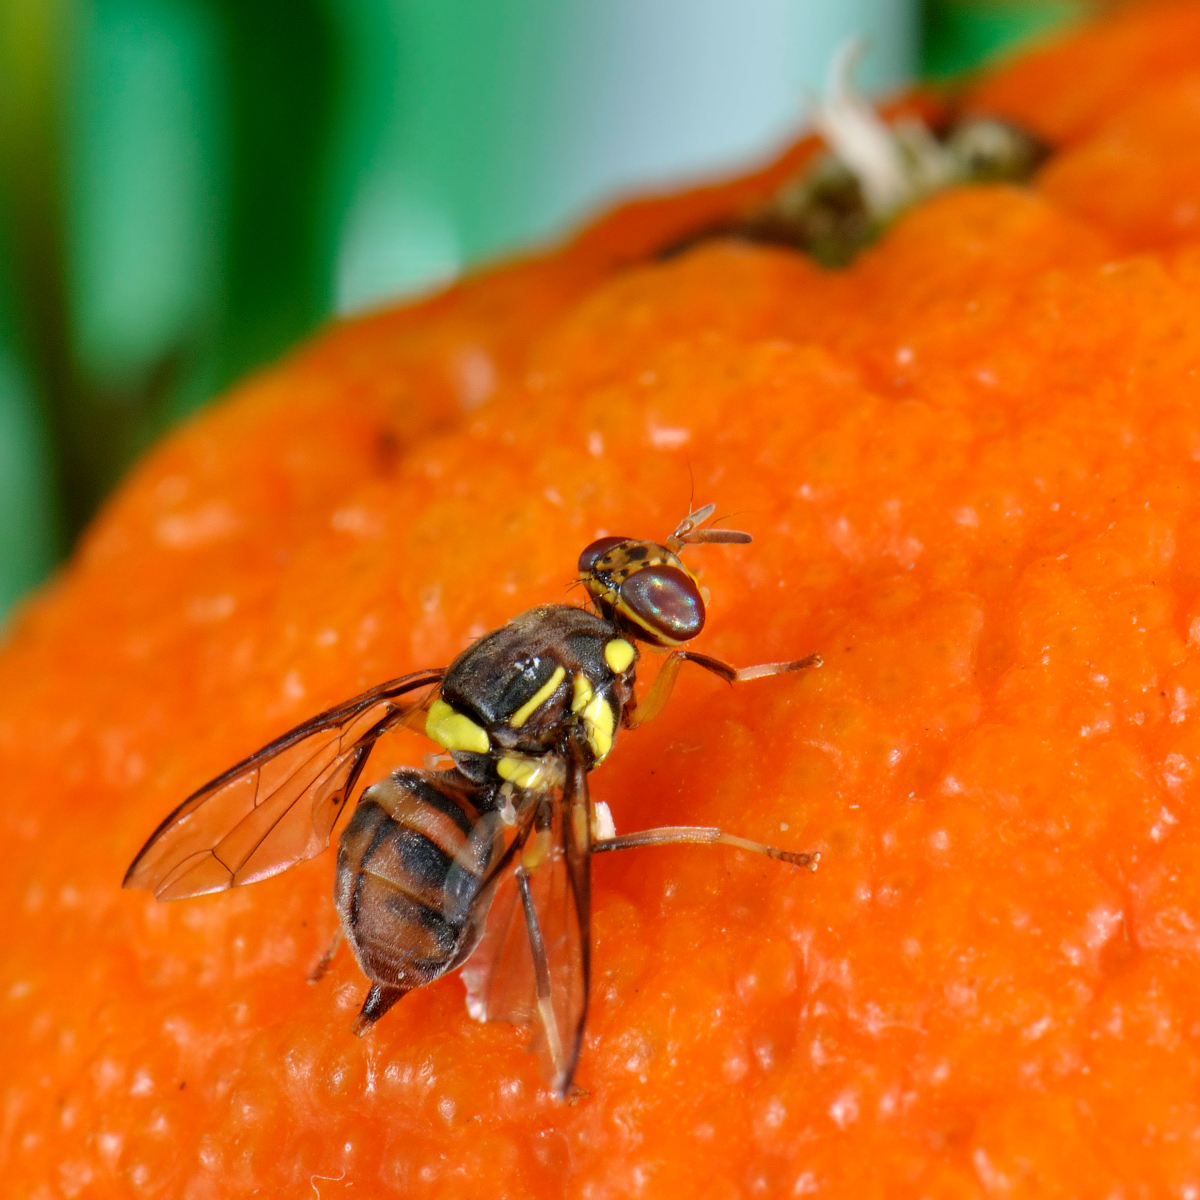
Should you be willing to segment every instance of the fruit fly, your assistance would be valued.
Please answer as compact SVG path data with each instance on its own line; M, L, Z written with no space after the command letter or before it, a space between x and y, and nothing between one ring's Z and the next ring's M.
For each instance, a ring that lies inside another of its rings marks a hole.
M592 608L552 604L531 609L473 643L445 669L425 670L389 681L300 725L199 789L169 814L130 864L123 886L147 888L165 902L264 880L325 849L379 736L398 726L420 727L453 761L444 769L401 768L365 789L339 840L334 891L341 929L371 985L354 1026L360 1036L408 992L463 965L471 1015L529 1025L550 1086L561 1096L570 1088L581 1047L588 1002L592 854L681 843L730 845L815 871L818 855L777 849L709 827L663 827L616 835L606 807L590 800L587 775L608 757L619 729L636 727L661 711L685 662L735 683L818 666L818 656L741 668L680 647L700 634L706 617L703 590L679 556L687 545L750 542L750 535L705 524L715 508L710 504L686 517L664 543L606 536L585 547L577 566ZM669 651L653 683L639 701L634 691L639 643Z

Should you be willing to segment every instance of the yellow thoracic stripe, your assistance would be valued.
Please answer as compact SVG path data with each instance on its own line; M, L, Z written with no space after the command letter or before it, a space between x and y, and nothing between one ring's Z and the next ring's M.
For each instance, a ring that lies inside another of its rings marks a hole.
M432 703L427 716L425 730L427 736L447 750L452 751L468 751L483 754L489 753L490 745L486 732L468 717L455 711L448 703L439 698Z
M511 728L520 728L534 711L542 705L555 691L565 676L565 668L560 664L544 685L524 704L513 714L509 721Z
M596 695L592 701L584 710L582 715L587 729L587 736L598 762L604 759L612 748L615 720L612 706L604 696Z
M580 673L575 676L572 711L582 717L586 736L595 756L597 764L606 757L612 747L615 727L615 718L611 704L603 694L597 694L585 676Z
M573 681L573 689L574 693L572 705L572 712L580 714L591 700L594 694L590 682L582 672L575 675Z
M598 764L607 756L612 747L612 733L618 722L612 712L612 706L602 692L596 692L583 676L575 676L575 700L571 704L571 712L580 715L583 720L583 730Z

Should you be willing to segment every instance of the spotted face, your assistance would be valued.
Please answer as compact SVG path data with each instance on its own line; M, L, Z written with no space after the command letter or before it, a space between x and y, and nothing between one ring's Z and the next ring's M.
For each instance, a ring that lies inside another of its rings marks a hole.
M584 550L579 560L580 575L600 613L632 637L661 646L674 646L692 639L702 631L705 618L704 602L697 582L675 553L661 544L618 537L607 537L595 541Z

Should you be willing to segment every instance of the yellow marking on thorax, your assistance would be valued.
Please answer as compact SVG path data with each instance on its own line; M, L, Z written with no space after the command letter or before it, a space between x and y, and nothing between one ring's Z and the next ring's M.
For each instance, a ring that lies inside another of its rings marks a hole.
M585 676L580 672L573 678L574 692L572 711L580 716L584 723L585 733L598 765L607 755L612 748L615 725L615 719L612 707L603 694L596 693Z
M604 646L604 656L608 665L616 675L621 675L626 671L635 658L636 652L632 644L624 639L618 638L610 641Z
M580 714L593 698L594 692L587 677L582 672L576 674L573 679L573 691L572 712Z
M523 725L536 709L540 707L555 691L565 676L565 668L560 665L555 670L551 676L535 695L518 709L509 720L510 727L518 729Z
M537 791L549 787L553 781L554 772L547 762L540 759L505 756L496 763L497 775L521 789Z
M456 711L445 701L439 698L431 705L427 716L425 728L426 735L448 751L467 751L484 754L489 753L490 745L486 732L471 719Z

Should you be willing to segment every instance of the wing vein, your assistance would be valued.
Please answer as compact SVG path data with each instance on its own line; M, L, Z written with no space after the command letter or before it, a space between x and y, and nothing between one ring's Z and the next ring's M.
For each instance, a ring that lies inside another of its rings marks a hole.
M297 726L189 795L156 829L130 865L123 885L148 887L162 900L217 891L266 878L323 850L378 737L424 703L428 696L401 703L399 697L440 683L442 671L426 670L388 681Z

